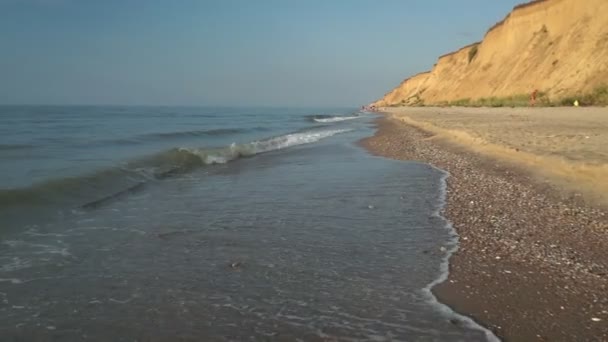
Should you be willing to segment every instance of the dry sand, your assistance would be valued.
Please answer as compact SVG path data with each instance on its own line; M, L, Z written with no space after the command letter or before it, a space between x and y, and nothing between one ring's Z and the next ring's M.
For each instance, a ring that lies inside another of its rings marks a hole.
M443 138L465 147L470 150L508 162L528 169L541 181L548 181L563 187L567 195L584 195L592 202L598 202L608 205L608 108L561 108L390 108L385 110L397 118L409 124L433 133L439 138Z
M608 110L603 108L587 109L530 109L409 108L391 109L387 118L380 119L378 134L361 142L373 153L393 158L428 162L451 173L448 182L448 201L445 213L460 235L460 250L450 259L450 278L433 290L441 300L495 331L498 336L510 341L608 341L608 217L602 204L594 199L603 198L600 191L584 190L588 197L577 196L576 180L603 190L607 177L594 182L587 174L577 175L577 166L603 173L608 143ZM568 172L552 172L557 164Z

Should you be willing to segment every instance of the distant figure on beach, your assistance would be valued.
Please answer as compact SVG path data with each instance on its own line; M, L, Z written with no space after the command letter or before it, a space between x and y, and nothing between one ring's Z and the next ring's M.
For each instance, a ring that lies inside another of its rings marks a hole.
M538 90L536 88L532 93L530 97L530 106L533 107L535 106Z

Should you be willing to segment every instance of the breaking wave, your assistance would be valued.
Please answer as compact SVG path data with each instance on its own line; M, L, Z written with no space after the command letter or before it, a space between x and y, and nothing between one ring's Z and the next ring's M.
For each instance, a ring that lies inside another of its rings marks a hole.
M178 152L185 152L190 153L199 157L203 164L222 164L241 157L247 157L262 153L304 144L312 143L331 136L349 131L344 129L338 129L340 130L309 131L293 133L263 140L242 144L233 144L225 148L215 149L200 149L180 148Z
M306 116L307 119L312 122L321 123L332 123L350 120L361 118L363 116L359 114L361 113L354 113L350 115L328 115L324 114L310 115Z
M324 123L340 122L341 121L351 120L360 118L360 116L334 116L336 117L318 118L313 119L315 122Z
M106 169L87 175L51 180L25 188L0 190L0 207L10 207L28 205L43 205L51 203L68 203L86 209L92 209L123 196L139 191L144 188L149 181L165 179L174 175L186 173L206 165L223 164L240 158L249 157L259 154L305 144L313 143L325 138L350 131L349 129L315 130L302 131L241 144L234 143L228 146L215 148L194 148L178 147L126 163L120 167Z

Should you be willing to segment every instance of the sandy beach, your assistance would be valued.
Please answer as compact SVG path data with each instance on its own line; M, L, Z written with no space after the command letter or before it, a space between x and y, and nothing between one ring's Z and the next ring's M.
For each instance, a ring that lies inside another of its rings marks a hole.
M444 214L453 224L460 236L460 249L450 260L449 280L433 289L439 299L455 309L472 317L507 341L608 341L608 262L608 215L606 211L608 182L608 108L388 108L384 118L378 119L379 129L375 136L361 142L373 153L391 158L426 162L450 172L448 182L448 203Z
M445 140L475 152L507 162L516 167L523 167L538 181L558 185L561 189L561 195L582 196L592 205L598 203L608 206L608 130L608 108L563 108L414 108L406 110L391 108L386 110L398 119L434 134L434 139Z

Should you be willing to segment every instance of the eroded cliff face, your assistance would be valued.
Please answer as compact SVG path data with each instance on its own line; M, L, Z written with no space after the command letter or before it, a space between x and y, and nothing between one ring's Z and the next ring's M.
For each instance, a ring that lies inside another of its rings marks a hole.
M550 99L590 91L603 84L608 84L608 0L538 0L517 7L503 20L488 31L482 42L470 45L452 53L440 57L432 70L407 79L377 102L376 106L426 104L438 104L468 98L473 100L490 97L504 97L531 93L534 89L546 93Z

